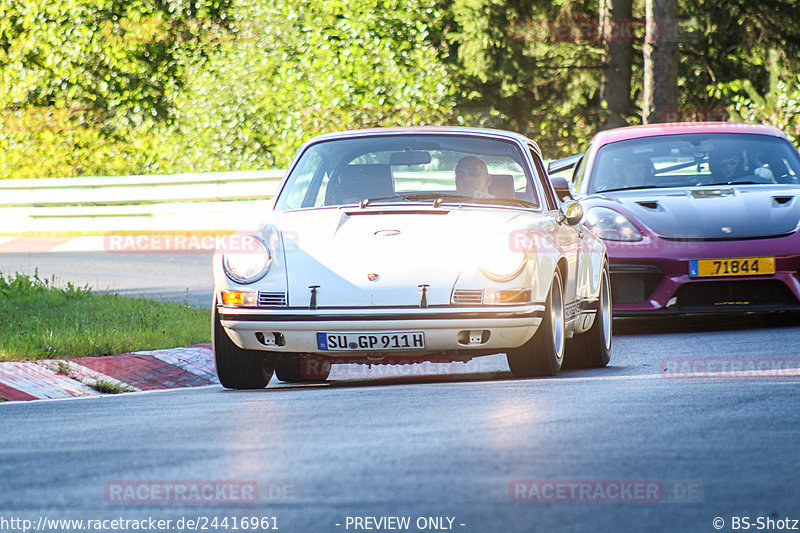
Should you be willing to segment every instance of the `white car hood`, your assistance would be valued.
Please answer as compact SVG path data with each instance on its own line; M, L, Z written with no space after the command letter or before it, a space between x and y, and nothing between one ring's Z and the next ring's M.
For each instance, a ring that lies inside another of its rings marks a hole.
M440 208L385 208L371 206L364 209L321 209L279 213L277 223L283 236L285 259L287 270L289 305L293 307L309 307L311 294L310 286L317 285L317 303L318 307L419 306L421 297L420 285L429 285L426 302L430 305L449 304L454 286L462 271L477 268L488 247L486 243L508 242L509 223L519 212L502 209L456 208L451 210Z

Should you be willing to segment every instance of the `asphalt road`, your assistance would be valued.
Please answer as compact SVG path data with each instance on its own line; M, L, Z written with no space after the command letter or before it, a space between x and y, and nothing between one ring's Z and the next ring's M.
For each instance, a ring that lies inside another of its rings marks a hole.
M227 391L217 387L61 401L43 401L0 405L0 531L22 531L7 520L28 519L31 531L41 518L57 519L92 520L172 520L169 529L151 521L149 531L194 531L186 521L199 519L197 531L251 531L233 518L268 518L255 530L293 532L409 531L503 532L508 531L733 531L790 529L800 517L800 375L784 368L800 362L800 316L762 315L669 321L617 321L611 366L604 369L569 371L554 379L512 380L502 356L478 359L466 366L425 366L420 373L389 372L371 379L346 370L326 385L288 386L275 380L263 391ZM148 282L135 276L167 263L144 259L131 265L112 265L129 290L146 288ZM204 282L190 275L203 269L185 257L174 262L178 278L200 291ZM51 254L55 274L81 271L60 254ZM713 377L675 377L674 371L718 371ZM779 365L761 375L727 369L738 364L743 369ZM185 497L194 489L200 503L165 496L182 489ZM78 531L76 524L51 531ZM94 268L105 263L90 256ZM385 522L391 516L410 522ZM116 530L106 521L103 531Z
M199 307L207 307L211 305L213 289L213 279L211 271L211 253L145 253L60 252L56 253L0 253L0 274L11 275L17 272L33 275L36 271L41 278L52 279L55 275L55 282L62 285L69 282L79 286L88 285L98 292L114 292L127 296L145 296L150 298L170 300Z

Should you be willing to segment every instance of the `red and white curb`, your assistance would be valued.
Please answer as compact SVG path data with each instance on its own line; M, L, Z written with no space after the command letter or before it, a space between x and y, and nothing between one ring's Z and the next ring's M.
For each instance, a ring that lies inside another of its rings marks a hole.
M18 401L77 397L101 394L98 390L113 388L119 391L134 391L164 389L209 385L218 383L214 369L212 349L208 343L194 346L164 350L144 351L118 355L76 358L72 360L45 360L34 362L0 362L0 399L6 401Z

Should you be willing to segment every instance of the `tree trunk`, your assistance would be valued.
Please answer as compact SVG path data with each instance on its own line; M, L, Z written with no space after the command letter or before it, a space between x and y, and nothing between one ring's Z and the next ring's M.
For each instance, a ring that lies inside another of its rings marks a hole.
M633 49L633 41L632 0L600 0L600 31L605 54L604 64L600 82L600 95L602 110L601 129L625 126L632 107L631 102L631 68Z
M644 48L644 90L643 119L644 123L668 122L672 117L677 116L677 63L678 59L677 48L677 0L646 0L646 32Z

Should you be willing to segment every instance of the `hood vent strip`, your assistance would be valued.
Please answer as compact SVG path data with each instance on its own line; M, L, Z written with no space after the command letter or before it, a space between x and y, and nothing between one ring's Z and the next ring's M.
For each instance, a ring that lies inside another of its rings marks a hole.
M661 235L660 237L666 241L677 242L705 242L728 241L746 241L779 238L790 236L795 232L786 233L771 235L749 236L714 237L716 238L704 238L700 237L696 238L681 238L669 237Z

